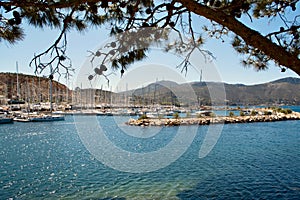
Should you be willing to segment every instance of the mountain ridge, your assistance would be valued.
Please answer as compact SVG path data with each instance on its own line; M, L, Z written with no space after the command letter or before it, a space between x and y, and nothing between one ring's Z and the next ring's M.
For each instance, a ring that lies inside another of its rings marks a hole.
M221 82L206 81L200 82L178 83L167 80L155 82L151 83L144 87L132 90L115 93L112 98L121 98L119 96L126 94L132 104L142 104L151 105L156 103L163 104L183 105L190 104L199 104L203 105L220 104L237 105L285 104L294 105L300 105L300 78L288 77L264 83L249 85L239 83L233 84ZM42 101L47 101L49 98L49 78L41 77L23 74L19 74L20 94L20 99L33 102ZM4 99L11 99L16 98L17 93L16 78L16 73L0 73L0 98L5 104ZM53 81L53 91L54 101L59 102L67 101L71 103L72 93L75 97L76 90L72 91L63 84ZM99 97L94 103L108 102L111 97L110 92L99 89L95 89L95 95ZM221 93L225 91L226 96L225 99L222 97L213 99L210 92ZM39 83L41 87L38 87Z
M171 104L175 102L178 104L183 101L189 102L194 104L199 103L206 105L215 104L224 104L224 100L230 105L250 105L273 104L283 104L300 105L300 93L296 91L300 91L300 78L288 77L273 81L252 85L236 84L232 84L221 82L194 82L178 84L169 80L167 85L162 82L151 83L143 88L139 88L126 92L122 92L133 96L142 101L149 103L155 103L158 101L162 104L167 103ZM209 92L216 91L222 92L224 86L226 95L226 99L218 99L212 100ZM191 89L187 87L192 87L194 94L193 100L189 99L187 91ZM198 99L195 100L195 95ZM159 99L157 99L159 95Z
M30 75L19 73L17 81L17 73L2 72L0 75L0 103L5 104L6 99L18 99L23 101L38 102L49 101L49 78ZM71 92L65 85L53 80L52 84L54 101L60 101L58 102L66 101L66 98L70 97Z

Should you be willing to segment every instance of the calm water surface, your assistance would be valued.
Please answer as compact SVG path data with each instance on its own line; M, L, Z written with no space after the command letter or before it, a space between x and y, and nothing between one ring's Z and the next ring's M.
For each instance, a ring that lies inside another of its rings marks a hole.
M198 128L197 135L188 149L180 158L167 167L148 173L130 173L117 171L106 166L92 156L82 143L76 130L74 118L69 115L64 122L32 123L17 123L0 126L0 199L140 199L300 199L300 121L290 121L266 123L224 125L222 133L217 143L211 152L204 158L200 159L198 155L200 147L206 134L208 127L204 126ZM117 125L121 121L129 118L119 119L116 124L113 117L96 117L105 129L109 130L107 137L122 149L134 152L145 152L158 150L168 144L176 134L178 127L161 128L159 133L148 137L132 137L121 132L123 124ZM141 131L147 135L156 128L125 127L129 132ZM82 123L88 122L91 117L87 116L81 116Z

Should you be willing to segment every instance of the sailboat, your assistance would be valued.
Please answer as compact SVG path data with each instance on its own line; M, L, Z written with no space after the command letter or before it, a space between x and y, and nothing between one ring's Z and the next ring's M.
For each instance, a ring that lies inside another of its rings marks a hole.
M30 121L33 122L38 122L55 121L61 121L65 120L65 119L64 115L53 115L52 113L53 109L52 100L52 95L53 91L52 87L53 75L52 66L50 66L51 68L51 73L49 77L50 89L50 115L42 115L30 118Z
M8 113L0 112L0 124L4 124L13 123L13 118L9 115L6 114Z
M5 116L0 116L0 124L6 124L13 123L13 118L3 117Z
M52 66L51 69L51 73L49 77L50 91L50 114L46 114L32 115L28 115L25 117L21 117L13 119L16 121L23 122L42 122L59 121L64 121L65 119L64 115L53 115L52 113L53 109L52 100L52 92L53 94L52 85L53 77Z
M35 117L30 118L30 121L33 122L40 122L55 121L64 121L65 119L63 115L54 115L50 114L52 115L43 115Z

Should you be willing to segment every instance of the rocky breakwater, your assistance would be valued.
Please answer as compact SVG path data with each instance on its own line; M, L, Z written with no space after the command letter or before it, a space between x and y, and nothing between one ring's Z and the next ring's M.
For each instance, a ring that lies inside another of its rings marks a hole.
M266 122L270 122L290 120L300 120L300 113L296 112L293 112L289 114L278 113L269 115L240 116L224 116L210 117L188 118L182 118L174 119L164 118L160 119L156 118L146 119L131 119L127 122L126 123L127 125L136 126L169 126L192 125L199 125L222 124L226 124L243 123Z

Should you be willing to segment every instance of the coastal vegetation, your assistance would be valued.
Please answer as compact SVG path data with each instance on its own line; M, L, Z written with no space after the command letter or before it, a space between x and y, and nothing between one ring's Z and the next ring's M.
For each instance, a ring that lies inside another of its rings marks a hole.
M180 117L178 112L175 112L173 115L173 119L179 119Z
M257 111L253 110L251 112L251 116L253 116L257 115Z
M240 111L240 116L243 116L241 117L245 116L245 113L243 111Z
M149 118L146 114L142 114L138 119L139 120L149 119Z
M292 110L291 109L287 109L278 108L274 109L278 112L285 114L291 114L292 112Z

